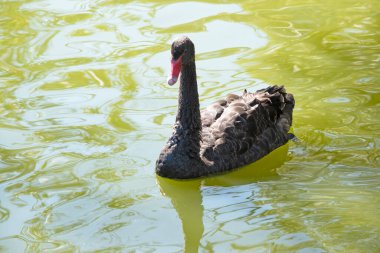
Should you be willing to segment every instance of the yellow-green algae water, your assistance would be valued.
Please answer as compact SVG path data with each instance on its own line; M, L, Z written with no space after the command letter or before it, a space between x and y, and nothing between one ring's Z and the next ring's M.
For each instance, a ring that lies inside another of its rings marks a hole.
M178 1L44 0L2 0L0 7L0 252L286 252L380 252L380 0L348 0L198 1L182 2ZM258 162L232 173L207 179L181 182L159 178L154 174L155 160L170 134L176 111L178 86L170 87L165 83L170 61L170 42L183 33L190 36L196 45L199 89L202 107L232 92L241 93L245 87L252 91L271 84L284 85L296 98L293 131L300 142L287 144Z

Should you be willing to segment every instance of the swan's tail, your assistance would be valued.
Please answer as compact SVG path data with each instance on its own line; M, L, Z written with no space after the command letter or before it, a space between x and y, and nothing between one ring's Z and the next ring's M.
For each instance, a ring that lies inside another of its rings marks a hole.
M276 123L279 128L287 134L292 124L292 115L293 109L295 105L295 101L293 95L289 93L286 93L285 87L276 85L274 86L270 86L264 89L259 90L253 93L250 93L245 90L242 97L246 103L253 107L256 104L261 104L266 110L271 120Z
M255 96L261 98L264 106L266 105L269 113L276 115L275 118L277 118L276 123L278 127L287 133L292 125L292 115L295 104L294 96L291 94L286 92L285 88L282 86L278 86L270 86L265 89L259 90L256 92Z
M296 136L292 133L288 133L288 140L290 140L296 143L300 143L300 141L297 136Z
M286 93L284 86L280 86L274 85L276 86L271 86L261 91L267 93L270 100L271 105L277 109L278 118L276 123L278 127L287 133L292 125L293 117L293 110L295 103L294 96L290 93Z

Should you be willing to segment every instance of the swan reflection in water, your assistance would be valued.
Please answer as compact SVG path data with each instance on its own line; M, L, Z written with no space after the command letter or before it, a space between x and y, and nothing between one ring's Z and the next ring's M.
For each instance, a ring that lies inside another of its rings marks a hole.
M165 196L169 197L181 221L185 241L184 252L198 252L204 230L203 217L203 211L202 188L207 188L208 186L217 187L226 187L251 184L262 181L276 180L281 179L276 170L284 164L288 157L288 149L289 145L287 144L275 150L265 157L254 163L229 173L208 178L189 180L175 180L164 178L157 176L157 181L160 187L161 193Z

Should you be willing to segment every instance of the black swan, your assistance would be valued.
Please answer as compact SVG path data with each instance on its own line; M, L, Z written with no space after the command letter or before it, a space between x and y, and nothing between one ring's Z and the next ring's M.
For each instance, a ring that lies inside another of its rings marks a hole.
M212 104L201 112L199 108L199 100L197 87L194 43L187 37L181 37L173 42L171 49L172 58L171 63L171 71L168 81L168 85L173 85L181 72L180 80L177 116L172 135L162 150L156 163L156 173L163 177L178 179L187 179L207 176L228 171L256 161L287 142L291 136L288 132L292 123L292 113L295 102L292 94L286 92L284 87L273 86L251 93L245 90L241 96L230 94L225 98Z

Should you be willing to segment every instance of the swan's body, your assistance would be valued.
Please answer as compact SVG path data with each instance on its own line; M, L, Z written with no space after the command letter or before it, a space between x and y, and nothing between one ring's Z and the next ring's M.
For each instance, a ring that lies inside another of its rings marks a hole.
M246 91L240 96L231 94L226 98L213 103L200 113L197 86L193 44L186 36L175 41L172 46L172 72L168 82L171 86L176 82L180 71L181 73L179 92L179 106L173 133L162 151L156 164L156 173L161 176L171 178L181 179L201 177L231 170L253 162L261 158L288 141L288 132L292 122L292 113L294 105L294 99L292 95L286 92L283 87L274 86L252 93Z

